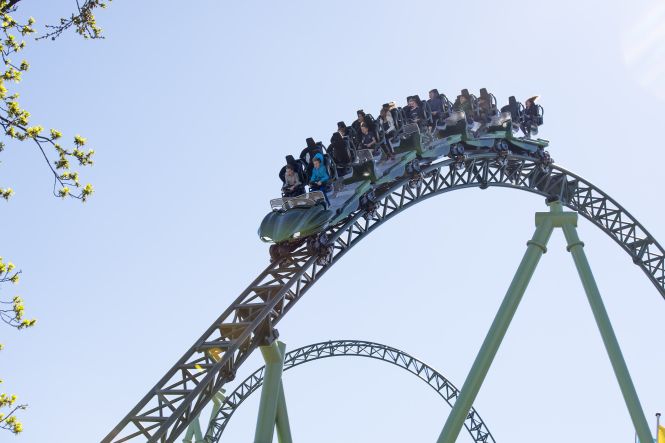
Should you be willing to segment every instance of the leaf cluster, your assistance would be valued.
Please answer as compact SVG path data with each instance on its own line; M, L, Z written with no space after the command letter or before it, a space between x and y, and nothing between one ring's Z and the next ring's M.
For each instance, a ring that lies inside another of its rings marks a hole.
M39 149L54 177L53 194L59 197L71 197L85 201L94 192L91 184L82 185L79 180L79 173L71 169L72 163L82 166L92 165L94 149L85 150L86 138L76 135L70 145L63 143L61 131L51 128L47 133L42 125L31 123L31 113L20 105L18 93L10 91L12 84L20 83L23 75L31 67L25 59L18 63L13 63L13 57L17 55L25 48L26 44L22 37L35 33L33 18L29 18L26 23L18 23L8 12L0 14L0 57L4 65L4 71L0 72L0 126L9 140L32 143ZM7 200L15 193L11 187L0 187L0 198ZM6 10L7 1L0 1L0 11ZM0 151L5 150L5 143L0 141Z
M24 317L25 307L23 299L19 296L15 296L10 300L6 300L0 297L0 320L9 326L19 330L32 327L36 324L36 319L28 319ZM15 434L22 432L23 425L15 414L18 410L25 409L28 405L18 405L15 403L17 398L15 394L10 394L0 393L0 429L7 430ZM22 271L17 271L15 265L11 262L6 262L0 256L0 284L8 283L15 284L19 283L19 277ZM0 343L0 351L4 348ZM2 411L7 409L7 413Z

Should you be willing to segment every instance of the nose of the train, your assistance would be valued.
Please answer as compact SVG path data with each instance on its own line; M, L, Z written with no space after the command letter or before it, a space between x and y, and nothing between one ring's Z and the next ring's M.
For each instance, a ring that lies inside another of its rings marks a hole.
M284 211L273 211L265 216L259 228L258 234L261 239L266 242L281 243L290 240L296 240L319 232L325 228L334 214L332 211L323 209L319 204L318 206L307 208L295 208Z

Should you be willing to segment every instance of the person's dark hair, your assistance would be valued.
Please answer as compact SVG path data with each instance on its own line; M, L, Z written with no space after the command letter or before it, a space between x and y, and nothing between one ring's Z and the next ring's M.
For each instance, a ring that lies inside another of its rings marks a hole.
M338 130L339 129L346 129L346 123L345 125L344 121L341 121L337 123Z
M289 164L286 165L286 170L290 170L294 172L295 172L295 169L293 165Z
M366 114L365 113L362 109L357 111L357 115L360 116L362 115L364 118Z

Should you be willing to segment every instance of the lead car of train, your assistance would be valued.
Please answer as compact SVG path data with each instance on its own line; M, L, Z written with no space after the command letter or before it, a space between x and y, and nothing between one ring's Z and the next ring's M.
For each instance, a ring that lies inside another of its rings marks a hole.
M379 145L391 146L391 156L368 149L359 149L352 137L344 137L342 145L324 147L322 143L315 143L310 139L307 147L297 159L287 155L287 161L298 175L301 183L308 183L312 168L311 163L317 152L321 154L330 179L326 189L329 204L321 191L307 192L294 196L271 199L271 210L261 222L258 233L262 241L272 243L269 250L271 260L279 260L305 243L310 254L319 256L320 265L331 261L333 251L325 233L327 229L343 222L358 210L364 211L368 217L374 208L378 190L386 189L394 182L408 178L410 186L418 186L421 168L444 156L455 159L452 167L462 168L469 157L478 153L495 152L500 160L510 153L535 157L545 168L552 161L545 149L549 144L548 140L530 138L543 123L543 107L530 103L535 107L528 115L523 105L510 96L508 105L498 109L494 95L482 88L479 98L464 89L454 105L443 93L439 96L443 110L436 119L431 110L428 101L421 101L418 96L410 96L406 101L417 100L421 118L409 119L409 109L389 106L396 130L389 138L378 120L374 126L374 135ZM284 180L285 166L280 173L280 179ZM516 136L521 129L525 136Z

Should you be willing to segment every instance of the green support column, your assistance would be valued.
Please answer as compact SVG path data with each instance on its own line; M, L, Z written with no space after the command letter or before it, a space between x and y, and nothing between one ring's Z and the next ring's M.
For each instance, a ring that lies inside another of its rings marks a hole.
M203 439L200 423L199 418L200 420L200 414L192 422L188 427L185 436L182 441L184 443L197 443Z
M537 265L541 257L546 251L546 246L553 230L553 220L549 217L540 217L536 214L536 230L532 238L527 244L527 249L479 352L467 377L452 410L436 443L454 443L457 438L472 405L486 376L490 366L503 339Z
M292 443L292 439L288 414L283 385L281 381L280 382L279 396L278 398L276 414L276 426L278 441L280 443ZM283 349L281 354L285 355Z
M266 363L256 428L254 443L271 443L274 435L278 409L281 409L280 417L281 417L278 433L281 433L286 442L290 443L290 430L288 427L288 418L281 380L283 369L283 361L285 353L285 344L277 341L268 346L263 346L260 348Z
M568 250L572 255L604 343L637 434L642 442L650 442L651 438L647 422L601 297L583 249L583 243L579 240L576 229L577 223L577 213L564 212L560 202L554 202L550 204L550 213L536 213L536 224L537 228L507 293L463 386L452 410L436 443L451 443L455 442L510 323L541 256L546 250L546 245L554 227L562 228L568 244Z
M205 443L200 424L200 413L188 427L182 442L185 443ZM223 388L212 397L213 404L208 428L209 430L206 434L206 438L211 436L210 423L212 423L225 399L225 390Z
M584 244L580 241L576 229L576 224L564 224L562 228L568 244L567 249L572 255L594 316L622 393L636 432L641 442L651 442L652 437L648 428L648 424L620 348L615 334L587 259L583 248Z

